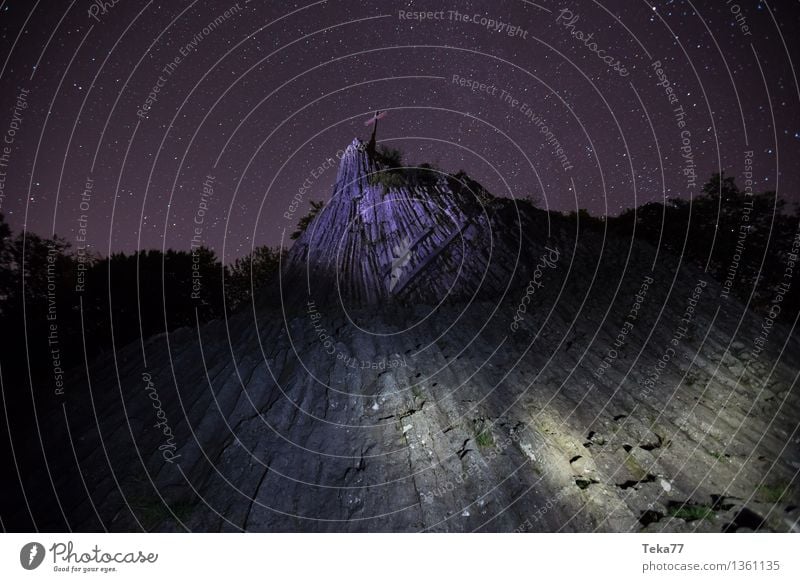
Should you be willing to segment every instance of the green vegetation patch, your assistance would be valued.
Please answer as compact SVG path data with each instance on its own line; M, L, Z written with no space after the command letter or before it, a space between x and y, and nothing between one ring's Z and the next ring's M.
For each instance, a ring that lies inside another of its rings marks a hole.
M683 505L671 507L668 511L669 516L685 520L685 521L710 520L714 517L714 510L709 506L703 505L685 504Z

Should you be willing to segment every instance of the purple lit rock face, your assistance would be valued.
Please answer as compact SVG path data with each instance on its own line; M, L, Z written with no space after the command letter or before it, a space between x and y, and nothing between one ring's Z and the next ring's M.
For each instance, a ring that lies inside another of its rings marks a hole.
M370 184L370 178L388 170L372 159L364 143L356 139L346 149L340 164L333 195L324 209L292 248L289 257L290 269L308 271L310 296L320 298L340 297L344 303L378 303L397 297L405 290L407 294L416 277L422 275L435 259L457 236L467 224L467 217L443 179L439 179L436 187L427 192L413 185L387 189L380 183ZM431 281L428 290L443 296L448 280Z
M330 201L293 246L289 254L284 285L294 286L302 278L310 299L319 302L338 300L344 304L370 304L395 301L426 304L474 298L502 297L508 290L514 276L527 273L527 262L519 260L522 252L533 253L547 240L547 229L535 228L532 223L532 209L528 203L517 204L510 200L495 198L470 179L450 176L433 169L417 168L419 178L397 186L385 186L374 179L393 170L370 155L368 146L356 138L344 151Z

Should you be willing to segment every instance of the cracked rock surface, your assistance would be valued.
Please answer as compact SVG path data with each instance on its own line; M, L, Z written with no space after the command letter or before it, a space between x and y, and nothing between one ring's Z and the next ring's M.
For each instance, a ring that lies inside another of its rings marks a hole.
M30 479L52 479L56 488L80 480L85 492L62 497L62 507L76 530L240 531L789 531L798 529L799 413L796 385L800 354L797 338L775 323L762 350L754 349L765 321L731 298L721 304L719 284L699 270L642 243L582 231L579 223L499 199L473 203L442 180L434 190L415 187L384 190L364 177L377 169L355 142L344 157L332 200L291 251L280 288L270 290L254 307L194 329L184 328L131 345L73 372L66 413L71 428L48 432L51 474L32 475ZM63 427L63 412L49 421Z

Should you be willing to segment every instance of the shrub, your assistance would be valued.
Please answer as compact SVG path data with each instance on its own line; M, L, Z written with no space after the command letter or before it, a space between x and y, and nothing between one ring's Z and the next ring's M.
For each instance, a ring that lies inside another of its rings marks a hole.
M712 508L705 505L684 504L672 507L668 510L668 515L687 521L691 521L707 519L711 520L714 516L714 512Z
M764 485L759 488L760 497L767 503L778 503L784 499L789 492L789 488L788 484L779 484L775 485Z
M476 440L477 444L481 447L491 447L494 443L493 436L489 430L484 429L476 435Z
M294 240L298 239L305 231L309 225L324 207L324 201L311 201L310 203L310 208L308 213L299 220L295 231L291 234L290 238Z

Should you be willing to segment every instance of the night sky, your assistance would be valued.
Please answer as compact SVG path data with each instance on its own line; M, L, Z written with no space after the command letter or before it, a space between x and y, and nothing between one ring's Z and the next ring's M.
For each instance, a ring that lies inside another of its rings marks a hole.
M4 1L0 5L2 96L0 100L0 209L13 229L59 235L98 254L142 248L189 249L193 238L212 248L226 261L246 253L255 245L276 245L290 234L311 200L328 199L336 173L329 161L355 137L370 137L364 122L375 108L390 112L379 124L378 140L404 151L410 163L431 162L449 173L464 169L498 196L535 197L543 207L564 211L585 208L595 214L610 214L651 201L697 196L710 174L724 169L742 185L751 160L754 191L773 190L790 201L800 201L800 90L797 78L799 5L797 1L585 1L382 2L135 1ZM310 185L295 213L285 217L294 196L303 184ZM407 13L427 11L430 19L418 20Z

